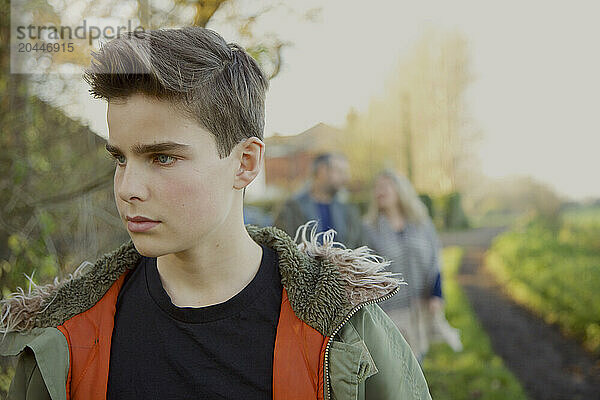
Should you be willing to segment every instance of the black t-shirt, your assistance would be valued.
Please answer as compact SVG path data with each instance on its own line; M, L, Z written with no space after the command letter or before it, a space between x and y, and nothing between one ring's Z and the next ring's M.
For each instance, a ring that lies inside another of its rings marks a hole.
M272 375L275 338L280 309L282 291L277 252L262 244L263 252L260 268L251 282L239 293L224 303L198 308L175 306L162 286L155 258L143 257L136 269L130 273L118 296L112 341L107 394L108 400L144 399L272 399Z

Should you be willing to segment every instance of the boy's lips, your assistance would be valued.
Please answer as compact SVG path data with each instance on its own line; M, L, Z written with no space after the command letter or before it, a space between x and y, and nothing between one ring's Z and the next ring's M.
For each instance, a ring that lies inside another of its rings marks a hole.
M128 230L132 232L142 232L147 231L158 225L161 221L152 220L148 218L140 216L131 217L127 216L127 222L128 220L127 226Z
M151 219L146 217L140 216L133 216L135 217L126 216L126 218L128 221L139 222L159 222L161 221L153 220Z

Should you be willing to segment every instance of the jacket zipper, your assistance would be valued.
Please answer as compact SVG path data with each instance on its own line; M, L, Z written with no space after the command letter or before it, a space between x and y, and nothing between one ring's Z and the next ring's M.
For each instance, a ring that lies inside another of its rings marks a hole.
M391 292L386 295L379 298L368 301L355 306L339 325L336 328L333 332L329 337L330 338L326 346L324 357L324 369L325 379L324 390L327 394L326 399L330 400L331 398L329 386L328 355L330 347L334 337L338 332L348 321L356 312L365 306L383 301L388 299L395 295L400 289L400 285Z

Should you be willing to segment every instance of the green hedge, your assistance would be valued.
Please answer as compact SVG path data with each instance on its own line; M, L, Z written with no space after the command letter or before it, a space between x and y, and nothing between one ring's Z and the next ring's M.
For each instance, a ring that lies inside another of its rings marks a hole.
M542 317L549 323L556 323L565 335L577 338L590 351L600 356L600 298L597 291L600 286L600 224L581 223L565 219L558 230L544 220L536 219L519 228L502 235L495 240L487 258L487 267L514 300Z

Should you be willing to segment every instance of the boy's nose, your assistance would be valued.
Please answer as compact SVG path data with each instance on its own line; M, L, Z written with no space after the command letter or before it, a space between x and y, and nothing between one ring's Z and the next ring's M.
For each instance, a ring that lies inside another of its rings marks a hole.
M126 165L120 176L118 170L115 176L115 193L124 201L129 202L135 199L142 201L147 200L149 191L143 175L142 173L136 171L131 165Z

